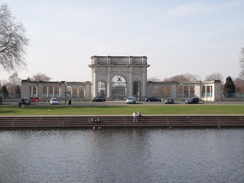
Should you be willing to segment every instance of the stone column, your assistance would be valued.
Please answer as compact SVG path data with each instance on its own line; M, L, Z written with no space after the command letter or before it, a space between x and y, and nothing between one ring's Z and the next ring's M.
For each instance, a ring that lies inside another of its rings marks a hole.
M132 79L132 74L133 70L132 67L129 67L129 79L127 89L128 87L128 96L133 96L133 91L132 88L133 90Z
M58 89L59 97L61 97L61 86L59 86Z
M112 92L111 83L111 67L108 67L107 70L107 99L110 100L111 100L111 90Z
M207 95L207 86L205 86L205 98L209 97Z
M43 98L43 83L41 82L39 82L37 89L37 98L38 96L41 101Z
M83 97L86 99L87 98L86 89L86 85L81 87L83 87Z
M61 92L60 90L61 94L60 97L63 99L65 99L65 95L67 84L64 80L63 82L62 80L61 84L60 88L61 86Z
M49 86L47 86L47 97L49 97Z
M202 98L202 85L200 81L197 85L196 83L194 89L194 94L200 98Z
M38 86L36 86L36 97L40 96L38 94Z
M182 84L182 98L186 97L184 95L184 86Z
M53 91L53 97L55 97L55 87L54 86L52 87Z
M171 95L173 98L177 98L177 88L176 83L175 83L171 85Z
M33 97L33 85L31 85L30 88L30 97Z
M143 101L146 97L146 90L147 80L147 76L146 67L143 67L142 70L143 70L142 77L142 99Z
M95 98L98 94L98 90L97 92L98 89L97 80L97 72L95 68L94 70L94 74L93 87L93 93Z

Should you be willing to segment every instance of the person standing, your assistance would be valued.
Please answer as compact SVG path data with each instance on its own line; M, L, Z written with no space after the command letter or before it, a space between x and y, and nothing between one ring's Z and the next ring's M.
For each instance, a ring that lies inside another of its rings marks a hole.
M133 114L133 122L136 122L137 120L137 116L135 112Z
M142 115L141 112L138 112L138 117L139 119Z

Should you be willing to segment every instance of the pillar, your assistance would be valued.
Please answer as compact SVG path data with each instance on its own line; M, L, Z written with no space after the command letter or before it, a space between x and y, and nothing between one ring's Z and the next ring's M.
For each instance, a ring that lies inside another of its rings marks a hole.
M98 94L98 90L97 92L98 89L97 86L98 88L97 81L97 72L95 68L94 72L94 76L93 80L94 78L93 83L93 93L95 98Z
M146 97L146 91L147 77L146 69L144 66L142 76L142 96L143 98L141 99L145 99Z
M184 86L182 84L182 98L184 98Z
M31 85L30 88L31 92L30 90L30 97L33 97L33 85Z
M53 91L53 97L55 97L55 87L54 86L52 87Z
M207 98L207 86L205 86L205 98Z
M171 90L170 93L171 91L171 95L173 98L177 98L177 85L175 83L171 85Z
M127 89L128 87L128 96L133 96L133 92L132 88L133 90L132 79L132 67L130 67L129 70L129 79Z
M49 97L49 86L47 86L47 97Z
M107 99L109 99L110 101L111 97L111 90L112 92L111 83L111 67L108 67L107 70Z

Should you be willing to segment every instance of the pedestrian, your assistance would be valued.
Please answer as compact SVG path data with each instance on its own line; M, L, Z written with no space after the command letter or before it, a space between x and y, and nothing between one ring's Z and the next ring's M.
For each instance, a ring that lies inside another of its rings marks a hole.
M99 117L97 117L97 123L100 123L101 121Z
M137 121L137 117L135 111L133 114L133 122L136 122Z
M93 117L92 119L91 117L91 122L93 122L95 124L97 121L95 117Z
M138 112L138 117L139 119L142 115L141 112Z

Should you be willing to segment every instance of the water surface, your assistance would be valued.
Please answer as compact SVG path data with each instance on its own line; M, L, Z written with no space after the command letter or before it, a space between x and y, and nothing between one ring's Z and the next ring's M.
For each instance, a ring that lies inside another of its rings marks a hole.
M17 182L43 182L47 183L54 182L81 182L88 183L93 182L110 183L123 182L127 183L143 182L147 183L152 182L170 182L175 183L204 182L208 183L232 182L242 183L244 179L244 129L176 129L154 128L104 128L100 129L80 129L76 130L72 129L54 130L0 130L0 183Z

